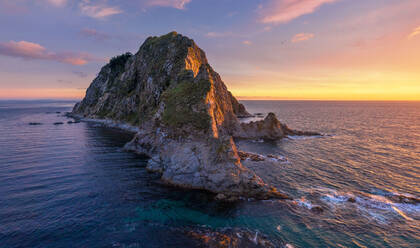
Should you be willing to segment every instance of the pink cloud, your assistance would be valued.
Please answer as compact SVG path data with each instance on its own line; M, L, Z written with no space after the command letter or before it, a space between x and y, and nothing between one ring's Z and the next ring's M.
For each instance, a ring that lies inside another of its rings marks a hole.
M414 38L416 36L420 35L420 26L419 26L413 30L408 36L409 39Z
M333 3L339 0L270 0L268 4L260 6L261 16L260 22L265 23L286 23L303 15L312 13L317 10L320 6L329 3Z
M296 43L308 40L313 38L315 35L311 33L301 33L297 34L293 37L291 41L292 43Z
M181 9L185 9L185 5L192 1L193 0L148 0L147 3L147 5L152 6L173 7L174 8Z
M90 55L86 53L77 53L69 52L57 53L48 51L46 48L36 43L29 42L25 41L18 41L20 42L13 41L8 42L0 42L0 55L15 57L26 59L34 59L47 60L59 62L74 65L83 65L89 62L99 60L94 58Z
M90 17L97 19L103 19L109 16L119 14L123 12L119 7L113 6L108 6L104 4L93 4L88 0L81 0L83 1L79 3L79 7L82 13L83 14Z

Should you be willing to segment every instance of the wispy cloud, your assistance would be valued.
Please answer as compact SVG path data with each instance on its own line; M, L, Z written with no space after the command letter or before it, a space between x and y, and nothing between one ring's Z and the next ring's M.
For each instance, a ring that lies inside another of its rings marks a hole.
M409 39L414 38L416 36L420 35L420 26L419 26L413 30L408 36Z
M85 37L92 38L95 40L102 41L111 39L112 37L111 35L103 32L98 31L94 29L86 28L85 28L80 31L80 34Z
M85 78L89 75L87 73L80 71L73 71L72 73L76 75L81 78Z
M69 80L58 79L57 82L67 84L72 84L73 82Z
M123 12L119 7L115 6L109 6L104 3L94 4L89 1L91 0L83 0L79 3L79 7L82 13L83 14L90 17L97 19L105 19L106 17L122 13Z
M315 35L311 33L298 33L300 34L296 34L291 40L292 43L296 43L308 40L313 38Z
M74 65L83 65L89 62L94 61L98 61L94 57L86 53L81 53L65 52L57 53L49 51L44 47L39 44L26 41L18 41L20 42L13 41L8 42L0 42L0 55L15 57L26 59L32 59L47 60Z
M192 1L193 0L147 0L146 3L146 5L151 6L172 7L172 8L181 9L185 9L185 5Z
M270 0L267 5L263 5L259 6L261 14L260 22L265 23L272 23L276 24L282 23L286 23L303 15L312 13L317 10L320 6L329 3L333 3L339 0Z

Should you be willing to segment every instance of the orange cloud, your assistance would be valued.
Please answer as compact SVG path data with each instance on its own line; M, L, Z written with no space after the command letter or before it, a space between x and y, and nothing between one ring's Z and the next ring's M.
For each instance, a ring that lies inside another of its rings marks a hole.
M178 9L185 9L185 5L192 1L190 0L148 0L146 5L153 6L172 7Z
M308 40L313 38L314 36L314 34L310 33L300 33L298 34L297 34L293 37L291 41L292 43L296 43Z
M90 17L97 19L103 19L109 16L119 14L123 12L119 7L114 7L108 6L104 4L96 4L98 5L91 4L90 0L83 0L79 5L79 7L82 13L83 14Z
M48 60L53 61L75 65L83 65L91 61L97 60L90 55L85 53L74 53L70 52L58 53L50 52L44 47L38 44L30 42L24 41L18 41L20 42L13 41L8 42L0 42L0 55L12 57L16 57L26 59L33 59Z
M412 31L413 32L409 34L408 38L410 39L415 37L416 36L420 35L420 26L416 28Z
M266 23L286 23L303 15L312 13L318 9L321 5L338 1L339 0L270 0L269 4L265 6L260 6L262 17L259 22Z

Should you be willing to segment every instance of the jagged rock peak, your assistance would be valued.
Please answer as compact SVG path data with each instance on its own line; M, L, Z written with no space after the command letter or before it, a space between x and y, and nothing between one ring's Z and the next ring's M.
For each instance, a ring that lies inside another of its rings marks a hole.
M127 122L133 125L142 125L157 116L159 121L166 126L180 127L186 125L192 126L197 129L205 129L212 120L212 132L216 134L222 126L231 130L237 123L236 117L250 116L243 106L238 102L227 89L220 77L209 65L204 51L197 46L194 41L175 32L170 33L159 37L149 37L141 46L138 52L133 56L128 53L111 59L110 63L104 66L97 77L88 89L84 100L74 108L73 112L87 117L112 119ZM205 105L211 106L208 109Z

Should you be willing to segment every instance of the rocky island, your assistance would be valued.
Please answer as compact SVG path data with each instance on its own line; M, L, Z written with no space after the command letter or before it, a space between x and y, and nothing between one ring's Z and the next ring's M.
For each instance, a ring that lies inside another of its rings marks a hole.
M271 113L263 120L249 123L241 123L238 118L251 116L247 111L227 89L220 76L210 66L203 51L190 39L174 32L162 36L147 38L135 55L128 53L114 58L104 66L87 90L85 98L73 108L72 114L74 117L105 120L137 127L139 132L124 148L149 157L147 169L161 174L161 179L168 184L186 188L206 190L217 194L216 199L236 199L241 196L259 199L276 198L288 199L289 197L266 183L257 175L246 167L246 163L260 163L264 161L263 156L253 160L254 155L239 151L235 144L235 138L248 139L280 139L288 135L312 135L317 133L294 131L278 121L275 115Z

